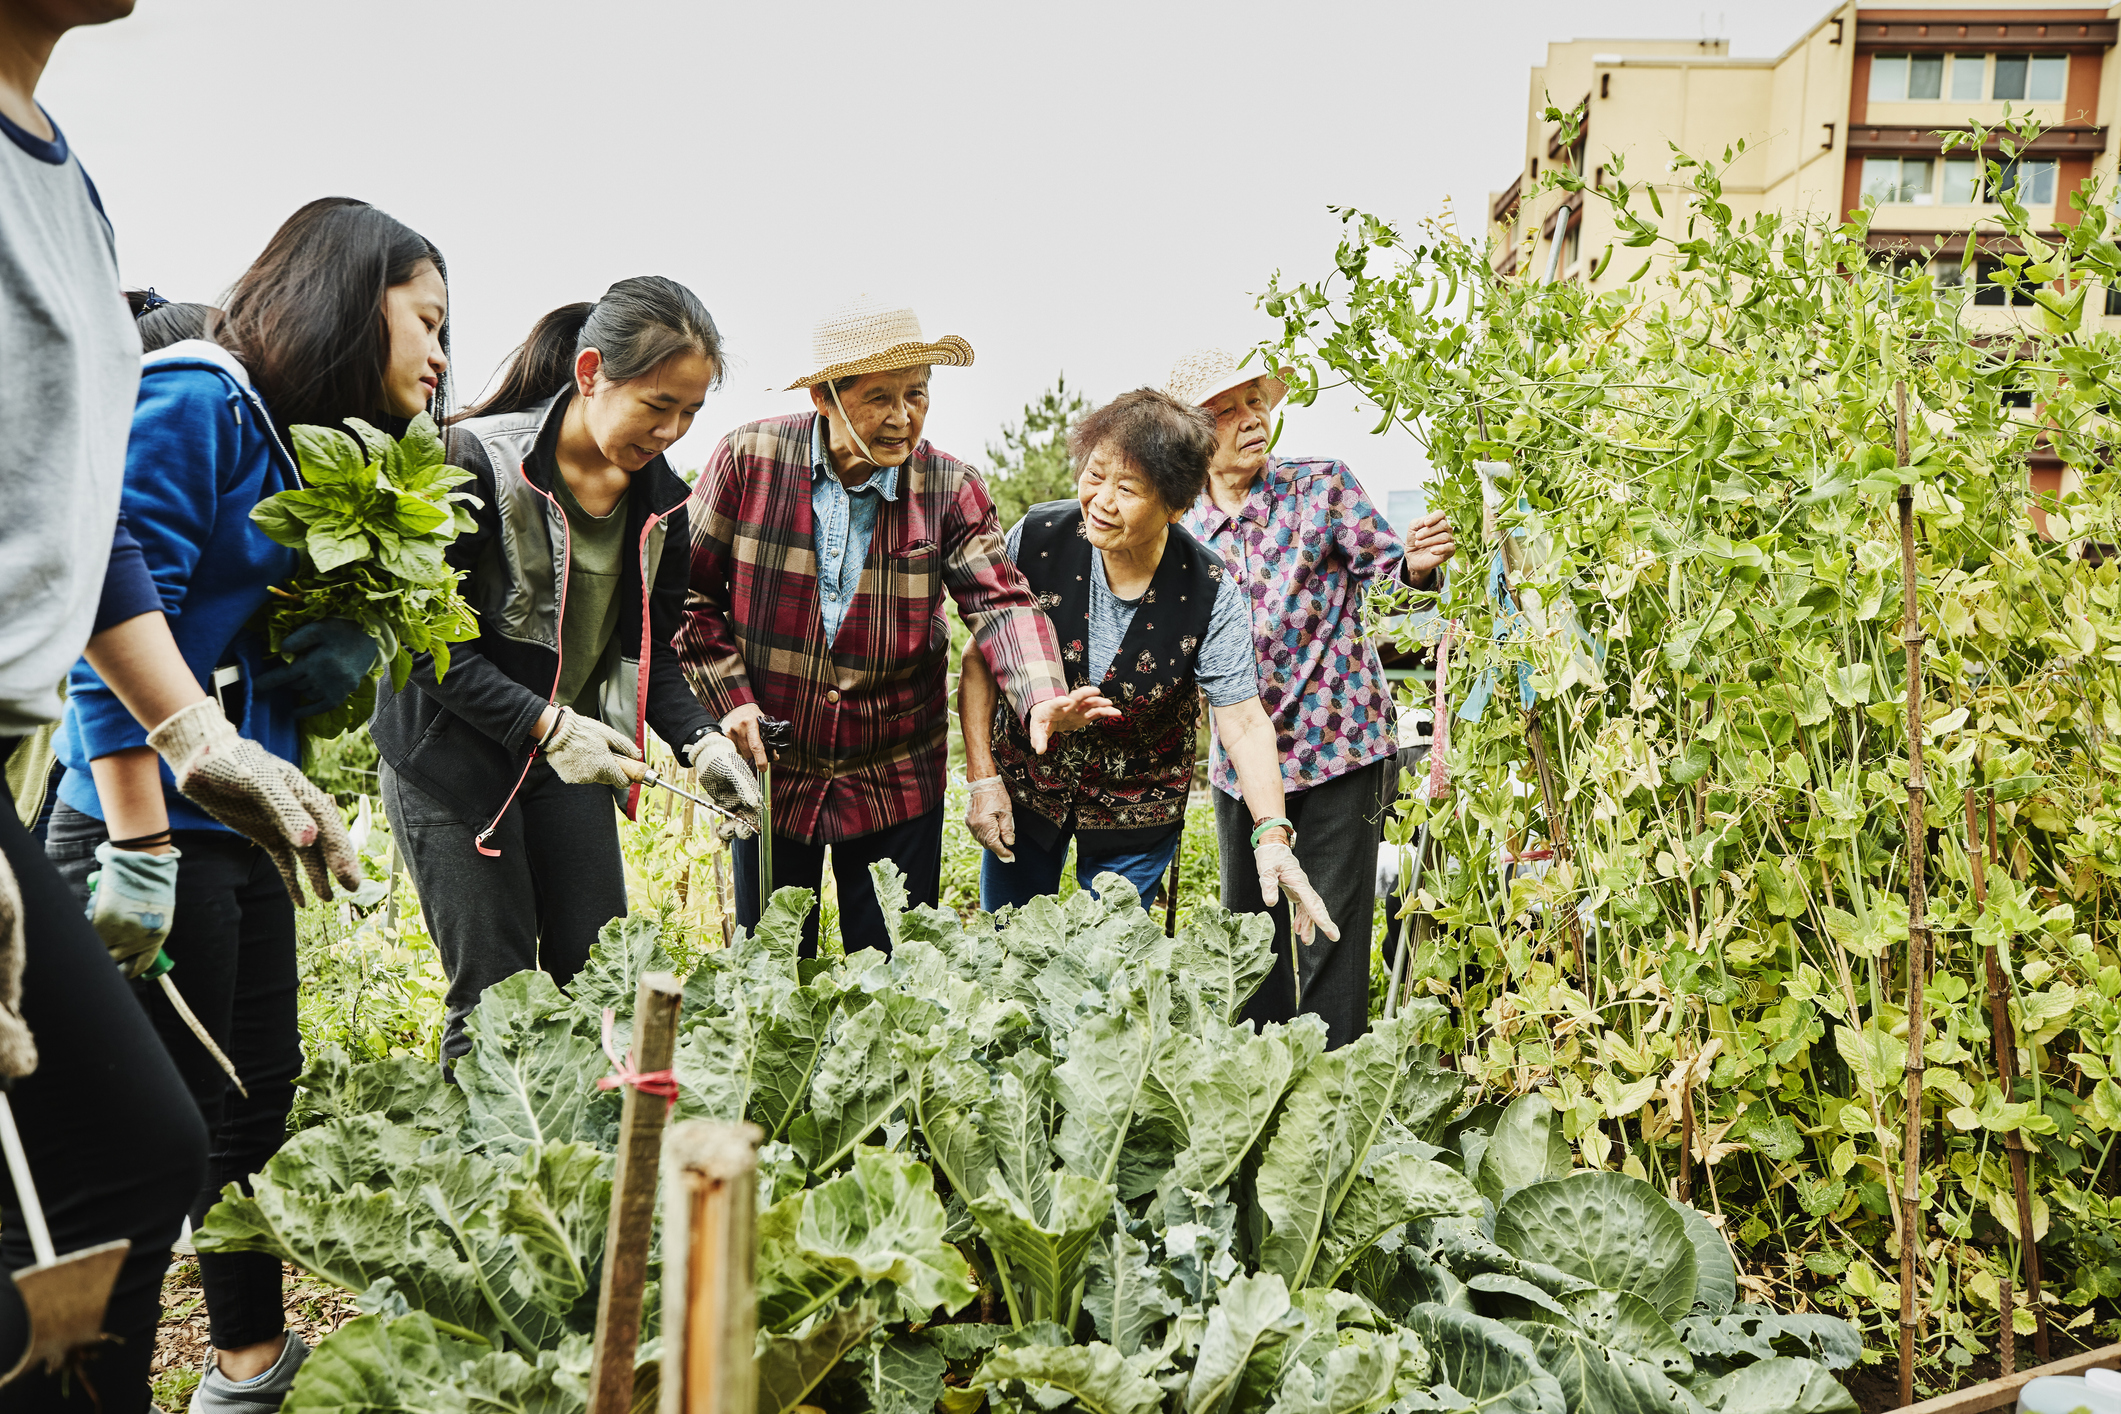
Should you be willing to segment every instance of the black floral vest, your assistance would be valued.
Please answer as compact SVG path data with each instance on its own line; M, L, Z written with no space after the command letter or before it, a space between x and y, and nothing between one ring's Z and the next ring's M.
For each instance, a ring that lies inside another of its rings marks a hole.
M1193 773L1200 700L1194 669L1224 571L1220 558L1173 524L1160 563L1142 596L1100 688L1123 714L1080 731L1054 736L1044 756L1033 753L1026 728L1005 701L997 702L992 735L994 759L1019 812L1017 827L1042 848L1052 850L1073 816L1080 850L1147 849L1182 823ZM1033 506L1025 517L1017 563L1054 626L1071 690L1086 684L1093 548L1083 534L1080 504L1067 500Z

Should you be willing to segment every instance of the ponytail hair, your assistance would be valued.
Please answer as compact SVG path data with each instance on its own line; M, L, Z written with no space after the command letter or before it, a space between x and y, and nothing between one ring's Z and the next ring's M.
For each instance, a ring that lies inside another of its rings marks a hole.
M598 301L569 304L545 314L511 356L496 391L457 419L523 412L540 404L573 384L575 363L581 352L593 348L600 352L602 377L615 384L646 376L675 355L698 354L713 366L710 388L719 384L723 374L723 345L714 319L695 294L680 283L661 276L641 276L618 281Z

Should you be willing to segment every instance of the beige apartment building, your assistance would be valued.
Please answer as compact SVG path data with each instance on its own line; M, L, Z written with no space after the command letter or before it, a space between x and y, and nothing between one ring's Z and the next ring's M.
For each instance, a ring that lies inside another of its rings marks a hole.
M1883 253L1934 250L1947 280L1962 274L1967 232L1992 205L1970 153L1941 154L1937 131L2031 113L2047 129L2006 175L2037 221L2047 229L2079 219L2067 196L2095 171L2110 184L2116 163L2110 140L2121 83L2113 59L2121 7L2072 8L1994 0L1960 6L1931 0L1915 7L1840 5L1775 58L1733 57L1722 40L1578 40L1549 44L1546 63L1530 73L1525 159L1514 179L1490 200L1496 269L1550 279L1587 279L1614 233L1602 203L1556 193L1525 201L1541 172L1566 163L1595 185L1604 182L1615 152L1625 154L1627 180L1672 186L1668 143L1712 161L1742 138L1747 148L1725 171L1725 200L1738 212L1842 213L1876 199L1871 242ZM1585 111L1578 138L1564 149L1558 127L1540 116L1549 104ZM1639 261L1613 260L1596 282L1601 288L1622 282ZM1976 292L1977 303L2002 302L2000 288ZM2109 299L2109 316L2121 315L2121 300Z

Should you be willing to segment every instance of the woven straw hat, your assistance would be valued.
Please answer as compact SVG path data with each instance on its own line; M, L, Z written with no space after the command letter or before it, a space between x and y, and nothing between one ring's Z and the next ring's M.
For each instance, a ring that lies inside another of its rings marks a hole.
M1194 405L1205 405L1221 394L1262 376L1265 371L1256 363L1241 368L1250 354L1219 349L1206 349L1185 354L1173 366L1163 391L1178 402ZM1265 375L1270 410L1287 396L1287 383L1283 380L1294 372L1285 365Z
M813 386L851 376L929 365L968 366L974 362L974 350L964 338L950 334L932 342L925 339L918 317L910 307L889 308L864 295L823 316L813 329L813 359L819 370L788 384L789 389Z

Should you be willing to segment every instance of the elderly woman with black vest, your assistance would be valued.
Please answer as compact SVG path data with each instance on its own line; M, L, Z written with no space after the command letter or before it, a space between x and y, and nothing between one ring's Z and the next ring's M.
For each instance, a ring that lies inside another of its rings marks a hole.
M1077 878L1086 889L1108 871L1133 882L1145 907L1153 901L1179 844L1192 777L1200 700L1203 696L1259 826L1250 837L1262 893L1270 904L1286 891L1300 936L1339 936L1291 851L1273 728L1260 703L1247 606L1214 555L1177 524L1204 486L1216 442L1212 417L1152 389L1122 395L1084 419L1069 438L1078 473L1077 499L1035 505L1007 535L1008 549L1055 628L1071 690L1095 684L1105 701L1093 725L1037 752L1014 712L998 709L994 680L976 651L965 656L959 708L972 792L966 825L987 850L982 869L982 907L1018 905L1056 889L1071 836L1076 842Z

